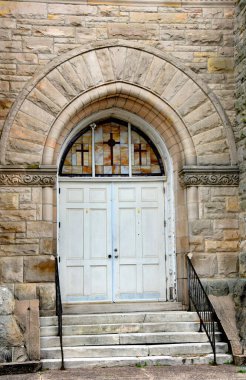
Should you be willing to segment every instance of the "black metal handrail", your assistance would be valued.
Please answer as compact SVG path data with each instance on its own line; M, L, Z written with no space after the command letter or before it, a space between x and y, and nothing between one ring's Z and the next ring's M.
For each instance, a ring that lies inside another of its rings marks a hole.
M60 339L61 359L61 370L65 370L64 361L63 342L63 335L62 316L63 312L62 305L60 288L59 271L58 264L58 260L56 256L55 261L55 275L56 295L56 315L58 319L58 335Z
M190 303L189 309L191 310L191 302L199 317L200 325L199 332L202 332L204 330L208 338L212 348L214 357L214 364L217 364L216 359L216 349L215 326L217 322L219 325L219 320L214 309L202 284L199 278L189 257L187 255L187 264L188 286L188 291Z

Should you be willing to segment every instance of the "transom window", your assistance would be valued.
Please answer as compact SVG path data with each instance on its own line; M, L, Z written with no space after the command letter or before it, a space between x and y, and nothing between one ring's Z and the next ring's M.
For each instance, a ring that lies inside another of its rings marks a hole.
M121 120L110 118L91 125L85 128L73 138L63 155L59 171L60 176L87 176L91 177L110 176L159 176L164 175L164 170L162 161L159 153L157 149L148 137L136 127Z

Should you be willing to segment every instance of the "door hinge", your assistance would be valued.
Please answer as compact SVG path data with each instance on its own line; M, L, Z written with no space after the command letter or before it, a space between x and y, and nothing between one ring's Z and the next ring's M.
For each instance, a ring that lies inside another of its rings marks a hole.
M61 226L61 222L58 223L59 229Z
M166 220L164 220L164 227L166 227Z
M61 189L59 187L59 195L61 193Z

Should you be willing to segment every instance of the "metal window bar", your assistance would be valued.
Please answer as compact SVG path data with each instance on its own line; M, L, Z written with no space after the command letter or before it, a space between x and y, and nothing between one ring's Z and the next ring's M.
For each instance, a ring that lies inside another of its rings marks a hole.
M65 370L64 361L63 342L63 335L62 316L63 312L62 305L60 288L59 271L58 264L58 260L56 256L55 261L55 276L56 296L56 315L58 319L58 335L60 339L61 359L61 370Z
M187 264L188 284L189 304L189 308L191 311L191 304L193 305L199 317L200 325L199 332L205 331L211 345L214 357L214 364L217 364L216 359L216 351L215 328L215 324L219 322L218 318L214 309L208 297L191 261L187 255Z

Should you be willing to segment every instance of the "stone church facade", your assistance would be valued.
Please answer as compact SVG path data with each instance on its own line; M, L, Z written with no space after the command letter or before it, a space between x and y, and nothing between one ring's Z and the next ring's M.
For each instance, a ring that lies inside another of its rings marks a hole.
M103 118L115 117L137 127L150 138L159 151L165 170L166 300L187 303L185 256L189 253L193 263L208 292L217 296L231 294L235 303L239 334L245 346L245 291L246 264L245 241L246 232L245 107L245 2L228 0L154 1L92 1L46 1L2 1L0 5L0 133L0 283L2 288L8 288L16 300L38 300L41 315L52 315L55 309L54 258L62 247L57 242L59 231L60 196L59 189L62 182L58 173L65 150L75 133Z

